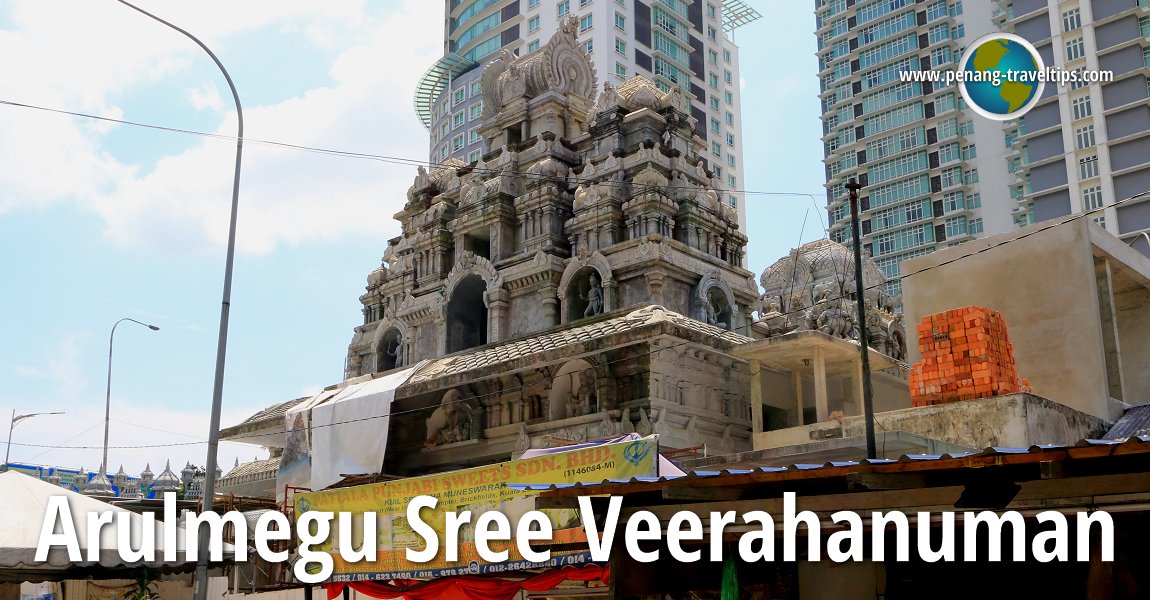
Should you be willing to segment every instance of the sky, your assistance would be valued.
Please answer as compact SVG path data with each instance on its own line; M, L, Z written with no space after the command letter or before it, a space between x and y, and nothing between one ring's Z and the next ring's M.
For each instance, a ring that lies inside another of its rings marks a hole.
M123 316L156 325L158 332L124 321L115 331L111 369L109 470L137 474L146 466L205 464L236 144L234 140L155 130L0 103L0 424L15 414L62 411L21 421L12 431L11 461L96 470L101 462L110 329ZM416 168L273 146L259 140L418 160L428 157L428 133L417 120L412 102L416 80L442 51L442 3L425 0L258 0L181 3L140 0L137 5L195 34L217 55L233 77L243 106L245 137L221 425L233 425L265 406L304 396L341 381L347 344L362 319L358 298L390 239L400 232L392 216L401 209ZM0 11L0 100L234 137L237 116L225 80L207 55L189 39L113 0L6 0ZM756 274L800 243L824 237L823 178L813 12L809 3L750 0L766 17L734 32L741 56L745 190L815 196L747 196L749 269ZM234 462L268 456L259 446L222 443L217 460L226 471Z

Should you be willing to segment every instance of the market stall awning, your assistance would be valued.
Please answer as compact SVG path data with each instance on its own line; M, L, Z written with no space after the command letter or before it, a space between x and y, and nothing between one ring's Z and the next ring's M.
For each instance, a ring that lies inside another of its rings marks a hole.
M0 473L0 582L39 581L81 577L114 578L129 570L141 567L175 570L194 568L194 562L189 562L184 551L184 529L177 529L175 562L164 562L164 540L162 523L156 521L156 560L151 562L127 562L120 555L116 527L103 526L99 540L90 540L88 534L88 519L101 512L128 513L133 534L131 539L135 548L139 548L143 519L141 515L113 505L14 471ZM50 498L66 497L83 561L70 562L67 550L61 546L52 546L44 561L36 561L35 556ZM98 560L87 561L88 547L94 544L99 546ZM225 553L230 554L232 547L225 544Z

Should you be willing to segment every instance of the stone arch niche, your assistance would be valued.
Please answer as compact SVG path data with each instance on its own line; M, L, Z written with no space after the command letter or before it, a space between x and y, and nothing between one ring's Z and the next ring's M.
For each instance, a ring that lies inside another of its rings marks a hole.
M440 338L443 342L443 354L455 352L497 341L503 338L509 304L507 291L503 289L503 280L489 260L464 250L460 255L445 281L443 292L443 311L440 326Z
M446 353L452 353L488 343L488 308L486 300L486 282L478 275L473 274L465 277L455 286L447 302L446 311Z
M563 364L553 377L548 397L548 418L552 421L593 414L599 411L602 403L600 401L595 367L584 359L575 359Z
M713 271L703 276L692 295L692 317L700 321L730 330L741 325L736 321L738 313L738 306L734 299L734 294L728 283L722 279L719 273Z
M383 334L379 345L376 351L376 371L379 372L391 370L404 365L405 353L404 345L405 341L398 328L394 327L389 327Z
M407 365L412 363L414 348L413 340L408 325L401 320L392 317L388 317L381 321L374 331L370 347L370 351L375 361L374 372L380 372Z
M587 317L612 311L618 308L616 301L616 291L617 285L613 278L611 267L605 256L596 251L589 254L574 257L568 262L559 282L557 294L559 299L562 323L569 323ZM588 308L593 301L592 284L593 279L598 281L601 310L588 312Z

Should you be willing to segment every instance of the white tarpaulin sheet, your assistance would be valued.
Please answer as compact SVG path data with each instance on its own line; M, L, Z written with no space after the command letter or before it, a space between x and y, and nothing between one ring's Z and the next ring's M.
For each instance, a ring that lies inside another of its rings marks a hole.
M395 390L427 361L422 361L411 367L370 381L347 387L329 401L312 407L311 430L312 452L310 489L322 490L342 480L344 475L380 473L387 444L390 411Z
M325 390L293 407L285 413L285 444L277 477L276 493L278 502L284 500L285 486L309 487L311 483L311 443L308 424L312 408L327 401L345 390Z

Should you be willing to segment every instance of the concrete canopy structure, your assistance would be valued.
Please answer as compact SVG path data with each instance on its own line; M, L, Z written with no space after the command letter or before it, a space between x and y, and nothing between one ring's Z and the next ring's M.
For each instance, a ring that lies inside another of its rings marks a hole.
M1019 232L989 237L906 263L904 299L908 321L959 306L980 305L999 311L1009 324L1019 375L1028 379L1035 394L1112 424L1120 417L1125 405L1145 404L1150 398L1150 346L1146 342L1150 334L1150 260L1084 217L1042 222ZM910 362L918 361L918 349L912 346Z

